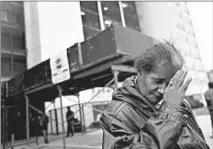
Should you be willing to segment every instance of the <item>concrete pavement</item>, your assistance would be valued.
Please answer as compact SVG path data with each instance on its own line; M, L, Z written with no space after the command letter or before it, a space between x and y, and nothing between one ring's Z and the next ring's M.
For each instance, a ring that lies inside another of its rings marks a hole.
M207 142L210 147L210 149L213 149L213 138L210 138L211 135L212 137L212 128L211 124L210 115L199 115L201 116L197 116L197 122L201 129L204 135Z
M72 138L67 138L66 140L67 148L71 148L82 149L80 148L89 149L101 149L101 142L102 134L102 130L97 130L92 132L85 134L87 135L78 135ZM203 132L206 140L211 149L213 149L213 139L210 138L210 137L212 134L212 128L211 124L210 115L198 115L200 116L196 116L196 121L197 119L198 124ZM58 141L53 142L45 146L54 146L58 145L58 147L62 147L62 140L58 140Z
M76 133L75 136L71 137L66 137L66 149L101 149L102 135L102 130L98 129L97 129L90 132L88 132L84 134L80 133ZM63 149L63 144L62 137L61 135L57 137L58 138L54 140L50 139L51 140L49 144L45 144L43 143L43 139L41 136L39 139L39 145L34 144L36 143L30 145L30 146L25 145L23 146L16 147L13 149Z
M101 149L102 135L102 130L98 129L99 130L94 130L85 134L75 134L75 136L73 137L67 137L66 140L66 149ZM212 129L211 125L210 116L208 115L200 115L196 117L198 123L204 134L206 140L211 149L213 149L213 139L209 138L212 134ZM43 144L32 146L26 146L19 148L14 147L16 148L14 149L63 149L63 142L59 137L58 140L52 141L48 144ZM39 138L42 139L44 138Z

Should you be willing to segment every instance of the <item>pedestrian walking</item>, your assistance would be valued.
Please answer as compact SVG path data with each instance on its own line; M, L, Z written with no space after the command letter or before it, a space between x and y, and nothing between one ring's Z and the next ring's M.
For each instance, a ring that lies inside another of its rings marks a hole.
M159 43L152 46L135 59L135 65L138 71L137 76L133 76L124 81L123 86L115 90L113 94L111 103L109 105L105 110L101 117L101 125L103 129L103 135L102 148L105 149L181 149L209 149L202 132L195 120L190 106L184 98L187 89L192 79L186 79L187 71L183 66L184 62L183 58L174 45L166 41L166 42Z
M44 141L46 144L49 143L48 136L48 127L49 117L45 114L40 114L39 116L38 114L38 118L37 116L39 130L42 131L42 134L44 138Z
M204 93L204 96L206 101L210 116L211 120L212 130L212 136L209 137L212 138L213 138L213 82L209 82L208 85L209 89Z
M67 121L67 137L69 137L70 132L72 137L73 135L74 137L74 113L75 112L71 111L70 107L67 107L66 119Z

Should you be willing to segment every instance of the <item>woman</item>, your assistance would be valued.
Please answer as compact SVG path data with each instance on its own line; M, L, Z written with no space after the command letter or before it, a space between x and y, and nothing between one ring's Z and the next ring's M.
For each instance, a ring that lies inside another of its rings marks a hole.
M105 110L101 118L101 125L103 129L103 141L102 143L103 149L207 149L209 148L200 129L197 124L194 118L191 110L188 104L184 99L185 93L192 79L185 80L187 73L186 69L183 68L183 58L173 45L167 42L154 45L148 49L136 59L136 67L138 71L138 75L125 80L123 86L115 91L113 95L112 101Z

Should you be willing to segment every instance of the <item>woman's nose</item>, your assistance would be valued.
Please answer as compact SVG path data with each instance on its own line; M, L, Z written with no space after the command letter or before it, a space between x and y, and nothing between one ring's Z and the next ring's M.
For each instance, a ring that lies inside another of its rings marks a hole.
M159 88L158 91L159 93L164 94L164 89L163 88Z
M158 89L158 93L159 92L162 94L164 94L164 92L166 88L167 85L164 83L160 85Z

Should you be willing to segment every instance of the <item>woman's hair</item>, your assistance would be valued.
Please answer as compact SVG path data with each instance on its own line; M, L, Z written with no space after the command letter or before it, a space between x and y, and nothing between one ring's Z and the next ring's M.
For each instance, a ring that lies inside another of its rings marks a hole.
M181 69L184 63L184 60L182 56L178 50L177 50L173 44L167 41L163 42L154 45L149 48L139 56L136 58L135 62L135 66L139 73L140 72L152 72L156 65L158 63L163 60L169 62L171 62L176 68Z

